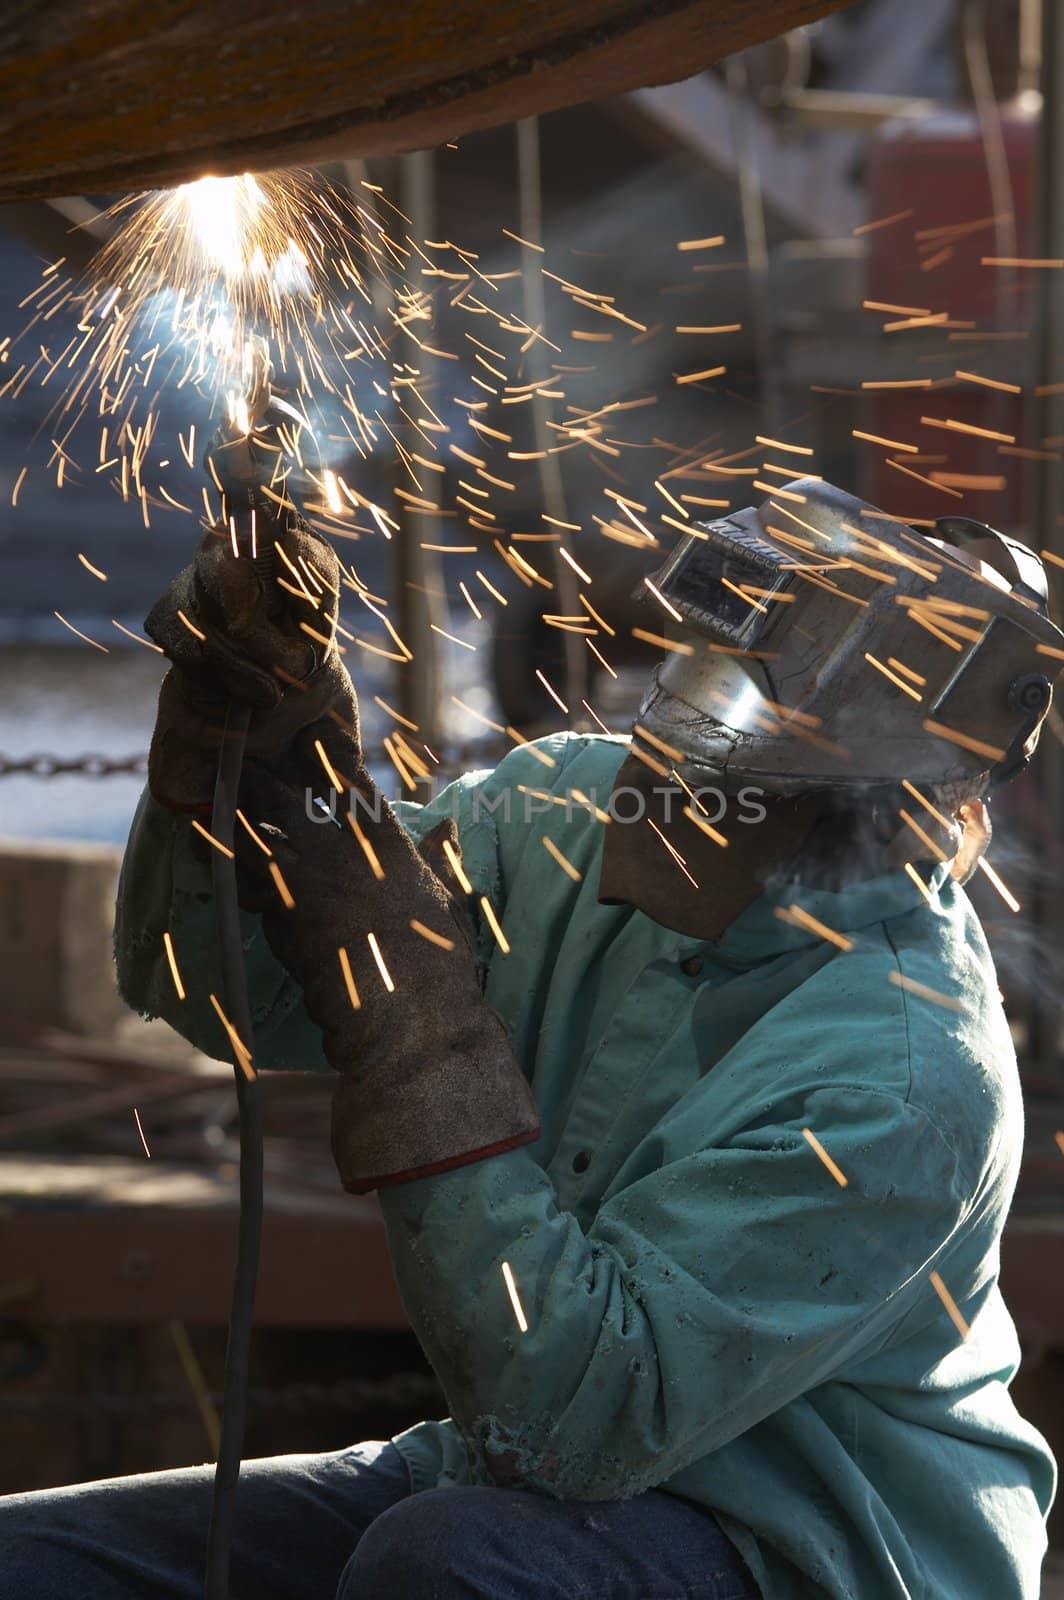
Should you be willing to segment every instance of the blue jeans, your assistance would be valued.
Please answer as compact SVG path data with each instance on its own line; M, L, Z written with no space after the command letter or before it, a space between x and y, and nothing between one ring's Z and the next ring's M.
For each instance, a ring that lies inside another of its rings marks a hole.
M656 1490L625 1502L559 1503L529 1492L491 1487L449 1487L412 1495L406 1465L394 1445L373 1443L330 1454L294 1455L249 1462L242 1468L232 1565L232 1600L675 1600L757 1600L759 1592L743 1562L710 1513ZM213 1469L200 1467L0 1498L0 1590L16 1600L200 1600Z

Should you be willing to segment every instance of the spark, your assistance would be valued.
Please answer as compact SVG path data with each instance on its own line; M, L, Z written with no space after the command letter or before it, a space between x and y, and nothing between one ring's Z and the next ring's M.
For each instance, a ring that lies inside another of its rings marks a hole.
M791 453L804 456L812 456L816 453L813 448L786 442L765 436L755 435L757 443L770 448L778 449L786 453Z
M949 831L950 827L949 820L906 778L902 783L903 788L921 804L934 818L944 830Z
M986 377L966 370L957 369L954 374L956 378L999 390L1018 394L1022 393L1022 386L1004 381Z
M981 264L985 266L1016 268L1041 269L1059 269L1064 268L1064 259L1052 258L1035 258L986 256L981 258Z
M214 848L227 859L235 859L233 850L222 843L196 818L190 818L191 826L197 832Z
M922 416L919 421L925 426L960 433L1012 445L1016 443L1016 436L952 419L940 419Z
M257 1075L253 1066L251 1053L228 1018L216 995L210 993L208 998L226 1033L235 1054L237 1063L249 1081L253 1081Z
M1010 910L1014 913L1018 913L1022 909L1020 904L985 857L979 857L978 865Z
M396 721L415 733L419 731L418 725L396 711L382 699L378 696L374 696L375 703Z
M695 653L694 646L681 641L673 641L638 627L634 627L630 630L631 636L643 642L654 645L671 652L686 655L691 655Z
M929 719L924 721L923 726L926 731L995 762L1004 759L1006 752L999 748L961 733L935 721Z
M616 681L618 678L618 674L601 653L595 645L590 637L585 637L585 643L592 652L604 670L608 673L610 677Z
M136 1125L146 1157L151 1160L151 1152L144 1131L138 1109L134 1106L132 1109Z
M932 902L932 897L923 879L911 862L905 862L904 871L918 889L929 906Z
M727 368L723 364L714 367L686 374L674 374L675 382L679 385L699 382L726 374Z
M492 905L487 896L480 896L480 903L484 916L501 951L504 955L510 953L511 947L505 935Z
M854 236L858 236L890 226L897 222L914 215L912 207L881 218L863 223L855 227L852 231Z
M849 1180L826 1150L814 1133L807 1127L803 1127L802 1135L840 1187L847 1187Z
M442 850L451 870L464 893L473 894L473 886L465 872L459 851L450 839L443 839L442 844Z
M107 582L108 578L107 574L95 567L83 553L78 552L77 559L83 566L92 575L102 582Z
M575 882L581 881L583 875L566 857L550 837L544 834L541 841L547 851L567 875Z
M963 498L960 492L940 483L936 482L931 478L919 473L899 462L887 457L886 464L890 467L911 477L916 480L955 498Z
M235 816L255 844L268 858L272 856L273 852L266 844L240 808L235 808Z
M454 950L456 941L438 933L428 927L415 917L410 922L411 929L424 939L440 948L447 950Z
M565 561L581 580L589 584L593 581L590 575L579 566L575 559L565 547L561 545L558 552L561 558Z
M970 1330L968 1324L959 1310L956 1303L939 1274L936 1270L932 1270L929 1275L930 1281L952 1321L960 1334L962 1340L967 1340Z
M77 628L58 612L54 610L53 615L75 635L94 648L104 653L109 653L108 648L94 640Z
M160 646L149 640L135 633L115 619L111 619L113 625L121 632L136 642L147 647L156 652L161 654L165 653Z
M367 934L367 941L386 990L390 993L395 992L395 985L386 965L375 934L371 932Z
M190 632L198 639L202 642L206 641L206 634L193 624L182 609L178 608L177 613L178 618L185 627Z
M962 1001L957 997L946 994L896 971L888 973L888 981L909 993L949 1010L960 1012L965 1009Z
M917 702L921 701L922 697L919 692L906 682L886 665L869 653L865 651L864 659L890 681L895 686Z
M853 939L831 928L812 915L799 905L793 904L788 907L776 907L774 914L779 920L815 934L845 952L851 951L856 943Z
M704 249L717 247L725 243L725 235L719 235L698 239L683 240L677 243L677 250L683 252L695 251Z
M501 1268L507 1290L519 1329L523 1333L528 1332L528 1324L521 1303L510 1265L507 1261L502 1261Z
M941 863L949 859L947 854L915 820L907 810L900 808L899 815L901 819L916 835L920 841Z
M461 639L441 628L435 624L430 624L430 629L445 638L450 642L475 653L477 646L467 641Z
M356 1011L361 1008L361 1002L351 967L347 949L341 945L338 950L338 959L348 996L352 1009Z
M554 689L547 679L542 670L537 668L534 674L551 697L560 708L565 715L569 715L569 708Z
M176 994L180 1001L184 1001L187 996L178 966L171 935L166 929L163 934L163 942Z
M684 875L697 890L700 886L687 868L684 859L677 850L666 837L660 826L651 819L647 818L648 823Z
M914 454L919 454L918 446L865 432L857 429L852 429L852 436L858 439L877 444L891 449Z

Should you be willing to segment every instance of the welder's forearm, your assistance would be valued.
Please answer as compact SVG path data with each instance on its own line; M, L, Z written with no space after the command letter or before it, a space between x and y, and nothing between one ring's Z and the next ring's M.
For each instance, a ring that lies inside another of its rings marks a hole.
M660 1482L662 1411L655 1340L648 1319L623 1288L614 1253L586 1238L573 1214L559 1211L550 1178L523 1149L436 1177L379 1191L394 1265L408 1315L444 1389L452 1413L489 1474L500 1484L532 1489L562 1499L613 1499ZM501 1264L507 1262L527 1332L522 1331ZM634 1386L632 1372L644 1375Z
M212 993L221 998L222 983L210 863L185 817L158 804L145 791L134 817L119 884L115 928L115 953L118 987L127 1005L145 1017L162 1017L199 1049L216 1059L231 1060L231 1048L209 998ZM325 1071L319 1033L304 1012L301 991L271 954L255 918L245 915L245 958L255 1034L253 1051L258 1066ZM163 934L169 934L174 959L172 966Z

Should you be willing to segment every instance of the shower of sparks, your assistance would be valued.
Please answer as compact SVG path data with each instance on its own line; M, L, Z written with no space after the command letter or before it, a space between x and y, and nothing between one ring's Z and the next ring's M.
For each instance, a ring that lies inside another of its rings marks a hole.
M523 1333L528 1332L528 1323L519 1296L510 1265L507 1261L502 1261L501 1268L504 1280L519 1329Z
M556 262L536 240L499 228L497 264L449 238L417 239L412 223L371 183L347 193L306 172L199 180L123 201L108 214L115 231L83 283L54 261L24 302L29 323L17 339L0 341L1 395L38 381L59 395L46 422L57 484L99 473L147 528L154 512L217 521L218 483L180 491L164 470L198 472L205 431L185 414L174 438L164 437L164 395L195 391L237 430L253 426L262 350L293 416L281 444L315 488L305 508L316 531L348 540L414 540L435 559L452 610L430 624L436 646L470 659L516 596L559 645L572 646L593 673L615 682L632 643L691 657L696 646L655 631L679 615L652 575L678 536L767 492L802 579L856 607L869 602L845 591L845 569L884 584L919 575L927 590L901 597L917 663L940 646L959 654L987 618L934 603L935 569L854 528L851 549L827 570L808 556L822 534L801 516L803 496L786 485L817 465L815 448L778 435L816 436L804 406L768 421L722 383L714 388L739 402L714 434L675 443L645 369L619 389L594 362L600 340L635 346L673 338L656 363L661 388L684 397L728 374L698 338L743 332L720 316L709 286L728 241L718 233L667 244L685 300L623 306L598 265ZM1038 456L1037 441L950 415L919 417L939 454L876 429L878 413L854 413L862 460L881 452L899 497L926 489L956 500L1006 486L1004 472L970 471L948 451L977 444L1000 458ZM1019 386L974 370L947 340L974 337L943 308L866 300L860 303L902 347L919 340L911 377L867 377L858 389L953 390L977 403L982 389L1014 394ZM342 643L304 622L307 637L383 669L409 665L414 653L390 619L387 596L374 595L351 567L341 579L365 629L336 628ZM525 676L570 724L606 729L592 690L528 658ZM619 557L642 558L651 602L635 628L594 585ZM377 695L378 707L393 722L386 753L404 789L413 792L429 773L414 723ZM586 462L602 479L577 502L552 504L542 474L559 457ZM899 658L866 655L865 667L912 702L931 695L926 678ZM916 231L924 268L987 219ZM551 768L556 762L521 731L452 697L460 711ZM927 733L993 761L1004 754L969 729L925 721ZM930 340L954 350L946 378L918 375ZM734 585L735 594L763 616L794 597ZM846 950L851 942L792 906L785 918ZM394 470L390 489L362 480L359 466L384 455ZM288 592L314 599L315 575L293 568L278 579ZM531 280L549 300L544 318L528 316L520 286ZM960 1002L895 974L892 981L933 1003L955 1009ZM728 844L693 803L683 816L719 847ZM544 837L544 848L574 882L582 876L558 843ZM908 232L904 210L854 230ZM383 876L367 835L347 817L375 877ZM827 744L794 712L787 726L796 738ZM1056 266L1033 258L983 257L986 265ZM1014 911L1017 901L984 860L980 868ZM82 552L76 556L94 586L109 577ZM488 900L481 907L501 950L509 948ZM12 505L26 502L26 468L11 486ZM897 505L879 514L931 528ZM65 627L99 651L108 650L56 612ZM474 892L457 855L450 864L465 893ZM370 945L386 988L393 987L375 940ZM275 862L270 865L283 901L293 899ZM929 841L916 817L902 814L909 830ZM216 850L225 848L197 821L192 824ZM57 312L76 315L59 338ZM167 955L178 994L181 982L169 943ZM441 943L421 924L413 932Z

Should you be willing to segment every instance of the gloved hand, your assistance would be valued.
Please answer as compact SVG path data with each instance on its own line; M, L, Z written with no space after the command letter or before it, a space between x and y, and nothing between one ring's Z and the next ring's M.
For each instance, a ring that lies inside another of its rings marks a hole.
M148 782L153 798L172 809L209 813L227 703L236 698L253 708L246 751L282 762L297 732L327 712L357 734L357 706L351 681L338 653L335 635L340 586L339 566L332 549L297 519L260 527L260 548L279 546L268 587L246 555L235 555L226 531L208 532L200 542L194 561L176 578L148 615L144 628L174 664L161 685L157 718L149 756Z
M272 951L302 986L308 1013L322 1030L325 1056L340 1075L332 1103L332 1150L344 1186L358 1193L448 1170L530 1142L539 1136L539 1121L531 1091L513 1056L503 1025L483 1000L464 911L425 857L434 857L445 872L444 838L457 850L457 830L448 818L430 839L425 855L420 854L366 774L357 745L326 721L302 734L300 744L319 739L338 775L357 786L337 801L337 824L309 818L307 792L264 763L246 762L240 804L273 854L271 859L238 827L238 868L243 906L258 911Z

